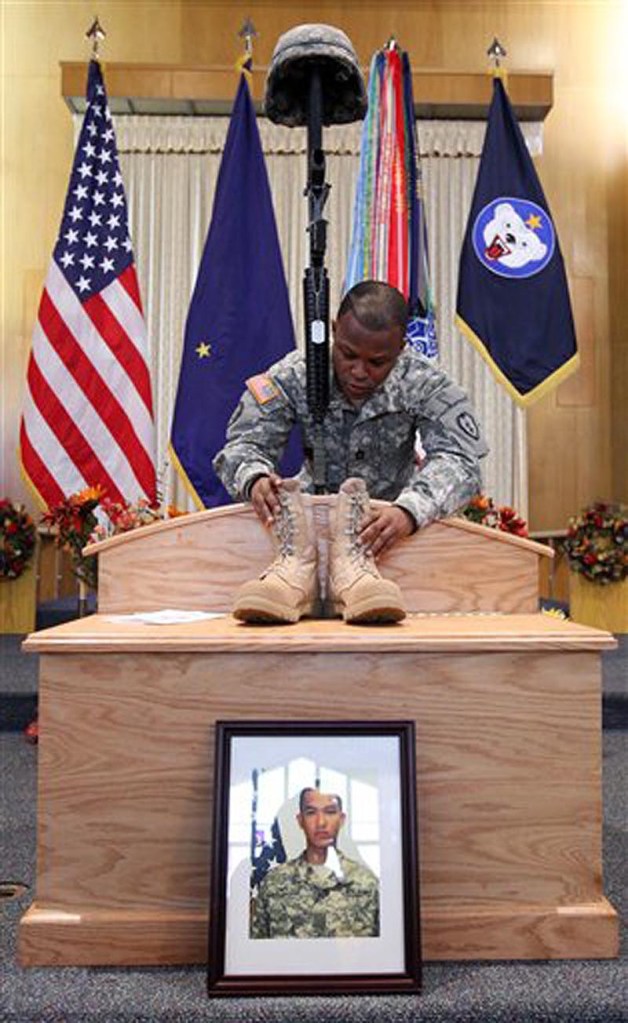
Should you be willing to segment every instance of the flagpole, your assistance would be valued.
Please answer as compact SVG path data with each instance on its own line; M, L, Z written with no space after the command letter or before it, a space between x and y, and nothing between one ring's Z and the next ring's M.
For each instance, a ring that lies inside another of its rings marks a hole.
M250 17L246 17L237 35L244 40L245 54L236 62L236 68L246 75L250 85L251 85L253 65L253 40L258 34Z
M490 72L493 78L501 78L506 86L507 74L506 69L501 66L501 59L507 56L507 51L495 36L492 42L486 53L492 63L490 68Z
M98 16L96 15L90 27L85 34L86 38L90 39L92 47L91 59L100 62L99 47L100 42L105 39L107 34L101 25Z
M98 52L105 32L96 18L84 36L91 41L93 54L87 67L86 106L75 147L60 224L41 294L27 368L27 386L20 426L20 456L22 470L44 505L51 509L73 494L98 487L114 502L155 501L154 421L146 329L130 234L126 198L113 125Z
M86 32L85 37L91 41L91 55L90 59L100 64L99 46L101 41L105 41L106 33L100 23L97 14L92 23ZM86 617L88 613L88 589L87 585L83 579L78 578L78 618Z
M564 261L549 206L506 90L501 60L507 53L496 38L487 52L495 64L485 137L460 257L455 324L486 362L494 376L521 408L529 406L577 369L579 357Z
M237 65L238 83L213 198L213 208L187 314L179 376L171 426L169 450L171 462L198 508L229 504L241 491L231 475L225 485L214 468L214 461L224 447L229 421L244 392L255 401L264 385L266 369L295 349L294 330L267 169L249 84L250 72L243 64L251 60L255 29L249 19L240 30L247 50ZM295 475L303 459L293 435L278 468L281 476Z

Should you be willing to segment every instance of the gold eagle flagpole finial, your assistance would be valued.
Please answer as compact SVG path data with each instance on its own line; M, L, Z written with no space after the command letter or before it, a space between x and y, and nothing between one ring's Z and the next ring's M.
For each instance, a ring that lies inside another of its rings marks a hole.
M505 82L507 74L506 69L501 66L501 59L507 56L507 51L495 36L487 51L487 55L491 61L490 72L493 76L501 78Z
M244 39L245 51L243 55L239 58L236 64L236 69L246 74L250 84L253 64L253 40L258 34L250 17L247 17L244 22L238 33L239 37Z
M100 23L97 15L96 15L90 27L85 34L86 38L91 40L92 47L91 58L96 61L100 61L99 48L100 42L106 38L106 33Z

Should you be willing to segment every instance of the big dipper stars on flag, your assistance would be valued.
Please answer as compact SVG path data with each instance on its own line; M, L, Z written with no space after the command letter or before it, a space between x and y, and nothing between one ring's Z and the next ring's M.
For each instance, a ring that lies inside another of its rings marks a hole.
M154 428L146 333L127 220L126 200L118 160L114 131L99 63L93 59L89 66L86 112L77 146L61 226L46 279L33 336L20 438L23 471L44 504L55 505L65 496L88 487L100 486L110 499L134 501L142 497L155 501Z

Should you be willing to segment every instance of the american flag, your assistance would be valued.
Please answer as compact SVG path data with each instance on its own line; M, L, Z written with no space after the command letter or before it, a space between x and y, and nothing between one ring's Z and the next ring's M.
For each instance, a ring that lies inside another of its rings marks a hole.
M128 227L126 199L118 159L114 131L99 63L89 62L87 106L75 155L62 221L40 303L27 372L27 387L20 434L21 459L24 472L43 502L49 506L86 487L100 486L111 500L136 502L142 496L155 501L154 426L146 331Z

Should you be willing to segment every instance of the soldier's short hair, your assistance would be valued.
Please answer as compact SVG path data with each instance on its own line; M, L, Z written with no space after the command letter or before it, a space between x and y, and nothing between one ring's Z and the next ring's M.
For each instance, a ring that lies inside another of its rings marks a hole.
M306 786L301 791L299 795L299 811L303 814L305 807L305 795L309 792L319 792L320 790L313 786ZM336 801L340 812L342 812L342 799L338 794L334 793L328 794Z
M405 336L408 318L408 305L403 295L394 287L383 281L367 280L354 285L344 296L340 304L337 317L339 319L350 312L365 329L373 331L385 330L398 325Z

